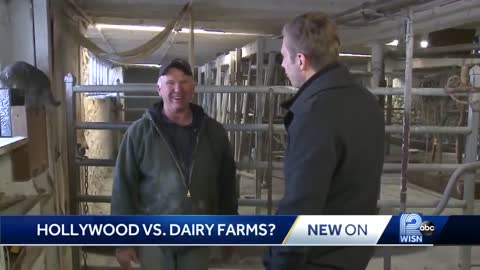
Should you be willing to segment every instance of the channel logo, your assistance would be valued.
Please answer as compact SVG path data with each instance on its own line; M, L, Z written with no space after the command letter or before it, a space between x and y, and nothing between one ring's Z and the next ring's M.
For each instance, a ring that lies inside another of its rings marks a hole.
M400 218L400 230L399 237L400 243L423 243L423 236L430 236L434 233L435 229L434 224L430 221L423 221L421 215L413 213L411 214L402 214Z

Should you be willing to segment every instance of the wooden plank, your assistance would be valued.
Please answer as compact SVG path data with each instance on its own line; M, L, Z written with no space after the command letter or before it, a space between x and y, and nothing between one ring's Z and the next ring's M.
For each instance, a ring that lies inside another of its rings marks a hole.
M44 200L50 199L51 195L49 194L44 194L42 195L38 195L24 196L20 198L22 199L17 199L16 198L15 203L13 203L7 207L1 207L4 208L0 210L0 214L5 215L24 215L28 213L34 207L39 203Z
M24 200L27 197L24 195L8 196L3 193L0 199L0 212L1 214L3 210L7 209L20 202Z
M0 155L2 155L10 152L14 150L15 149L27 144L28 140L26 137L18 136L14 136L16 137L10 137L0 138Z

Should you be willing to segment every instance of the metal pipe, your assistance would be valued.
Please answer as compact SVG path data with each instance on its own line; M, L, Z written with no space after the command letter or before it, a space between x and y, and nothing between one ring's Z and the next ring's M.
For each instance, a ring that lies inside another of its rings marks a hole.
M444 172L453 172L461 166L461 164L421 164L411 163L408 167L408 171L411 172L439 171ZM80 166L102 166L111 167L115 166L115 160L109 159L77 159L74 163ZM258 161L256 162L237 162L237 168L240 170L265 169L268 168L268 161ZM401 168L401 164L397 163L385 163L383 167L383 172L400 172ZM283 168L283 162L272 162L272 169L278 170Z
M268 191L267 198L268 202L267 206L268 214L272 214L272 208L273 206L272 199L273 193L272 195L273 189L272 183L273 181L273 159L272 155L273 145L272 146L273 140L272 141L274 129L273 131L274 111L274 94L273 89L269 89L269 116L268 123L269 125L267 137L267 164L268 162L267 169L267 177L266 175L267 181Z
M404 96L404 105L403 128L402 158L401 180L400 203L400 209L403 213L406 209L407 191L407 174L409 159L409 151L410 129L411 96L412 78L413 45L413 9L409 7L408 12L406 20L406 64L405 73Z
M96 166L111 167L115 166L115 160L111 159L76 159L74 163L80 166ZM241 170L262 169L267 169L268 167L268 161L259 161L255 162L237 162L237 169ZM272 160L272 169L282 169L283 167L283 163L281 162L273 162Z
M465 156L464 163L476 162L478 155L479 130L480 120L480 112L474 110L470 104L468 114L468 127L472 128L472 133L466 137L465 152ZM474 215L475 189L475 173L467 173L464 177L464 187L463 198L467 204L463 211L464 215ZM465 270L470 269L471 259L472 256L471 247L465 246L460 248L460 269ZM480 87L480 66L473 66L470 71L470 81L472 86L476 87ZM471 95L469 101L472 103L473 99Z
M158 99L157 92L155 84L133 84L105 85L82 85L73 87L73 92L78 93L100 92L105 93L118 93L135 94L135 96L121 96L121 98L133 98ZM273 89L275 94L295 94L297 90L296 88L285 86L219 86L204 85L196 87L196 93L242 93L246 94L251 93L268 93L269 89ZM419 96L448 96L444 88L412 88L411 91L412 95ZM403 88L369 87L367 89L376 95L403 95ZM470 93L460 93L457 95L466 96ZM142 96L141 93L149 95Z
M409 133L412 134L427 134L431 133L446 134L452 135L456 134L465 135L471 133L472 130L468 127L452 127L430 126L409 126ZM393 125L391 126L387 126L385 127L386 131L386 133L404 133L405 135L405 129L401 126Z
M474 49L478 49L480 48L480 44L470 43L466 43L468 44L460 44L445 46L435 47L423 48L419 48L414 51L414 55L415 57L419 57L433 55L437 54L454 52L469 51ZM395 57L400 57L404 56L404 54L400 52L393 51L389 53L389 55Z
M357 20L364 18L366 13L373 13L371 12L382 14L393 13L411 5L416 5L428 3L434 1L432 0L389 0L387 1L378 1L373 3L369 2L362 3L362 4L356 7L340 13L333 16L336 20L337 24L340 24Z
M412 126L409 133L416 134L420 134L433 133L455 135L466 135L472 132L471 128L467 127L451 127L429 126ZM125 130L134 122L79 122L75 125L77 129L98 129ZM222 124L227 131L237 131L252 132L256 131L263 132L268 132L269 124ZM401 133L405 131L398 125L393 125L391 126L385 126L385 133ZM273 133L280 133L285 132L284 124L273 124Z
M131 84L109 85L80 85L74 87L74 92L93 92L114 93L118 92L131 93L144 93L153 94L157 93L157 88L156 90L155 84L141 84L129 83ZM263 86L249 86L249 87L229 85L202 85L196 87L196 92L199 93L264 93L264 94L268 93L269 87ZM294 93L295 88L285 87L279 87L281 91L285 91L287 93Z
M454 171L462 165L458 164L421 164L409 163L408 166L407 171L410 172L422 172L431 171L448 172L452 172ZM383 171L386 172L400 172L401 170L402 164L398 163L385 163L383 167Z
M412 95L423 96L448 96L444 88L412 88ZM403 95L403 88L397 88L375 87L371 87L367 89L375 95ZM207 89L204 91L197 92L200 94L205 93L216 93L220 92L237 93L257 93L261 90L263 94L263 89L248 89L244 86L245 90L237 89L231 92L223 89ZM120 96L119 99L161 99L157 96L153 95L131 95L127 96ZM295 94L294 90L286 88L280 86L279 88L275 87L271 87L275 94ZM455 95L462 96L467 96L472 93L472 88L468 88L463 91L455 91Z
M460 176L462 176L465 172L474 170L480 168L480 162L472 162L474 163L469 163L463 164L454 171L449 180L446 187L441 200L433 212L432 215L439 215L445 208L450 198L451 194L452 191Z
M67 156L68 164L74 165L77 149L77 136L75 128L76 104L76 96L72 89L75 82L74 76L71 73L66 75L64 79L66 96L67 134ZM68 174L69 176L69 192L70 196L69 201L69 214L74 215L79 214L79 203L74 196L80 191L80 174L79 167L75 166L69 166ZM77 247L72 247L72 270L76 270L80 269L80 249Z
M435 208L441 200L433 200L423 201L410 200L403 205L402 204L402 203L397 200L379 200L378 202L378 206L381 207L387 207L394 208L399 207L401 208L402 206L406 208ZM450 202L445 206L448 208L465 208L465 204L464 200L459 202Z
M76 131L74 127L76 120L76 95L73 93L72 88L75 82L75 77L71 74L67 74L64 79L65 84L66 100L67 128L68 126L67 134L68 152L67 157L70 164L74 163L77 151L77 140ZM69 172L69 190L70 194L77 194L80 189L80 173L78 167L73 167L68 170ZM79 214L79 205L71 198L69 208L69 214L74 215Z
M91 195L77 194L76 198L77 198L79 202L104 203L110 203L111 196L105 195ZM241 206L262 207L268 207L268 199L239 199L237 203ZM441 200L430 200L428 201L409 201L407 205L408 208L432 208L436 207ZM399 207L400 205L398 200L379 200L377 203L379 207L388 207L392 208L395 207ZM465 202L461 201L459 202L451 202L446 205L446 208L465 208ZM279 200L272 200L272 206L278 206Z
M411 94L415 96L448 96L444 88L411 88ZM404 94L403 90L405 89L401 88L376 87L378 88L369 88L369 91L376 95L402 95ZM464 96L469 95L465 93L466 94L461 94Z

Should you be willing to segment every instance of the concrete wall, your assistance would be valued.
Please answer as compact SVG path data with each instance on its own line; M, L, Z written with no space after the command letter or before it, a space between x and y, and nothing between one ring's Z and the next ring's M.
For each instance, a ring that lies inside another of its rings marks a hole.
M110 159L114 158L114 150L117 145L115 134L118 134L118 131L106 130L85 130L85 136L88 147L86 154L90 159ZM84 98L83 104L85 112L85 121L90 122L108 122L115 121L114 116L114 106L115 98L104 96L91 96ZM88 194L93 195L112 195L113 173L113 167L103 167L93 166L88 168L88 175L89 187ZM93 203L89 205L89 214L110 214L110 204ZM82 174L86 173L82 169Z

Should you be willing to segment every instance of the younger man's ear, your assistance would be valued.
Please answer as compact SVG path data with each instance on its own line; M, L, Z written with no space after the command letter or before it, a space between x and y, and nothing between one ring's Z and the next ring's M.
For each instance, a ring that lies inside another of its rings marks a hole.
M298 53L297 56L298 61L298 65L301 70L305 70L306 68L306 63L307 61L305 55L302 53Z

